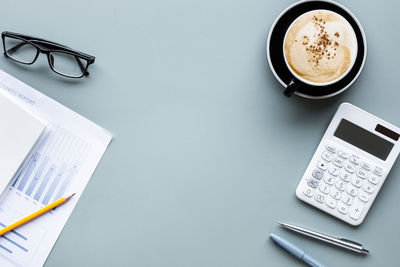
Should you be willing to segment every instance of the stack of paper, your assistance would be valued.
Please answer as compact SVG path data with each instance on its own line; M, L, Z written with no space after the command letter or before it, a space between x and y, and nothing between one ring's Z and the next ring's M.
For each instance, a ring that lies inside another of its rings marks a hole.
M0 95L0 194L4 190L19 168L23 169L22 163L34 150L35 145L40 136L43 134L46 126L45 122L25 109L19 104L12 99L3 92L1 92Z

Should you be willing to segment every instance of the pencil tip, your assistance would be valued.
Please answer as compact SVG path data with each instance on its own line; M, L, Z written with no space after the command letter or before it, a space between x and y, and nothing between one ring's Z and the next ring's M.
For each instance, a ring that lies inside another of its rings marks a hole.
M76 193L75 193L71 195L66 198L66 200L68 200L73 197Z

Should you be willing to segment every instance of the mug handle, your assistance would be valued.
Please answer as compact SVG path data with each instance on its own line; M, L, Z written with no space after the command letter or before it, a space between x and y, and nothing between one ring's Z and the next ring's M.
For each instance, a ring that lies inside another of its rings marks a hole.
M297 91L300 86L299 83L299 81L293 77L292 79L287 86L283 93L285 96L290 97Z

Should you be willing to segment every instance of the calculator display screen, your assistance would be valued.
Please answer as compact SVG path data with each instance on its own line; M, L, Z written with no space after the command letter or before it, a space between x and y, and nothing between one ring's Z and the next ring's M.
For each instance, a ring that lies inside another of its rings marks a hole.
M352 123L347 120L342 119L334 134L338 138L361 149L378 158L382 160L386 160L392 149L394 144L376 135L371 132Z

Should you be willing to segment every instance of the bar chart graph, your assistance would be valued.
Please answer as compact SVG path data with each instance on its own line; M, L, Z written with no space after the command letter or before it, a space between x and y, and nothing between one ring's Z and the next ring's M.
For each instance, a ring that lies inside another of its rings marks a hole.
M47 230L34 223L31 224L25 226L25 227L14 230L4 236L0 237L0 253L6 256L14 261L16 266L21 266L18 264L24 264L28 263L31 259L36 248L43 238ZM15 209L2 203L0 207L0 228L3 228L11 222L15 220L16 213ZM11 198L18 202L17 196L12 194Z
M6 235L1 238L7 241L16 247L16 248L21 250L25 252L29 252L27 251L29 250L22 245L17 242L22 240L26 241L29 240L24 235L20 234L17 230L13 230L12 232L15 236L20 238L20 240L14 241L15 239L10 238L8 235ZM8 252L9 253L13 253L13 249L12 251L11 248L8 248L0 244L0 248ZM6 225L0 222L0 226L2 227L6 227Z
M88 150L88 145L59 127L53 126L50 130L51 134L44 136L39 145L37 150L27 161L26 167L15 177L12 186L22 193L29 197L34 201L46 205L64 196L74 177L79 171L79 167L84 160ZM64 151L60 152L59 147L64 147Z

